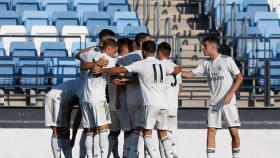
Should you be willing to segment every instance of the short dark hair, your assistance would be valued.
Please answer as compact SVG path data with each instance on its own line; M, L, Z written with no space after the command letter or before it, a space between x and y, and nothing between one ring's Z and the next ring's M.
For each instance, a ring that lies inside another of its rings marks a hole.
M112 30L108 29L102 29L104 30L100 31L99 35L99 39L103 38L101 37L110 36L115 37L116 35Z
M109 46L117 47L117 42L113 39L108 38L108 39L105 40L103 44L103 48L102 46L103 49L110 47Z
M165 56L169 56L171 52L171 48L170 44L166 42L163 42L159 44L158 47L158 51L162 52L162 54L163 52Z
M143 50L148 52L155 53L157 45L156 44L154 41L146 41L142 43L142 48Z
M138 48L141 44L146 38L146 37L150 37L151 35L147 33L142 33L144 32L136 34L135 39L135 41L137 45Z
M134 39L130 39L129 44L128 42L128 46L129 52L135 52L133 51L137 50L137 45L135 40Z
M123 37L117 40L117 44L118 48L122 49L124 47L129 47L129 45L130 39L126 37Z
M210 43L216 44L218 48L220 44L218 43L220 43L218 38L214 36L207 36L209 37L205 37L202 41L203 44L208 41Z

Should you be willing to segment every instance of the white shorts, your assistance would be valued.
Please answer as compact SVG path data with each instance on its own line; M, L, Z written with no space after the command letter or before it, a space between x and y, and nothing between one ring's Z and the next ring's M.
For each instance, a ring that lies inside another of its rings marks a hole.
M63 110L64 110L62 104L61 106L61 102L60 98L51 96L45 96L44 100L45 116L45 126L50 127L50 126L59 127L68 127L69 123L67 123L66 118L64 115Z
M82 120L84 129L85 128L89 128L98 127L103 125L110 124L111 122L108 106L107 102L105 101L98 101L100 102L88 103L84 102L81 107L82 115Z
M129 131L133 129L129 113L128 112L127 106L121 106L120 111L120 113L121 127L123 131Z
M110 127L110 131L120 131L121 129L120 113L120 111L110 111L111 122Z
M213 107L215 106L209 106L208 111L208 127L218 128L222 128L222 116L228 128L231 127L239 127L240 125L240 120L238 112L238 108L237 108L236 104L227 104L229 105L224 105L221 109L217 111L213 111Z
M135 129L139 127L143 128L145 124L144 115L145 117L145 111L144 106L129 106L127 107L131 122L133 129Z
M154 127L155 127L160 130L168 130L168 110L166 109L162 109L152 106L145 106L145 124L144 128L147 129L154 129Z
M177 124L178 126L178 122L177 118L178 120L177 116L169 116L168 129L168 131L172 132L177 130L178 129Z

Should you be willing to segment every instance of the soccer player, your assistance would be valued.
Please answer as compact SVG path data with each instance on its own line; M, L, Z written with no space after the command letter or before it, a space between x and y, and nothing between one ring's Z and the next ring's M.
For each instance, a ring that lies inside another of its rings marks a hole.
M232 158L239 158L240 146L240 140L238 132L238 128L240 127L240 121L237 108L235 92L238 90L243 80L243 77L234 61L231 57L219 54L218 50L219 46L219 40L215 37L211 36L203 39L203 52L205 56L209 56L211 59L206 60L196 68L190 72L186 71L182 72L182 77L191 78L199 74L205 75L207 78L210 90L211 98L209 107L208 112L208 120L207 143L207 158L214 158L215 154L215 136L218 128L222 128L222 116L226 123L232 138ZM237 77L235 83L233 83L233 76Z
M83 103L81 107L82 111L82 117L83 125L87 135L85 140L86 144L85 144L87 156L89 158L93 158L92 148L93 138L97 131L99 136L99 144L101 152L101 158L107 158L109 145L108 141L109 127L110 122L111 124L108 106L106 99L106 84L109 79L109 75L97 75L90 73L88 75L88 79L84 81ZM96 64L87 64L93 61L98 61L103 58L103 59L108 61L107 67L115 67L116 61L114 57L116 53L117 49L117 45L115 40L108 38L104 42L100 53L93 51L84 53L79 56L82 60L81 69L86 70L91 69L93 65L98 65Z
M82 60L80 57L81 54L90 52L101 53L101 49L103 46L104 41L107 39L114 39L115 37L115 33L112 31L108 29L103 29L99 34L99 42L98 46L93 46L86 49L81 50L80 52L75 55L75 58L81 60ZM94 156L97 157L98 157L100 153L99 148L99 136L97 135L95 135L94 140ZM84 157L84 150L85 142L84 142L86 135L86 131L82 132L82 136L80 142L80 154L81 156L79 157ZM107 64L107 60L104 60L100 59L100 60L96 62L97 61L87 62L83 64L88 64L88 67L92 67L95 64L101 65L105 65ZM88 79L89 70L82 70L81 68L81 79L84 81Z
M171 133L178 129L177 128L177 123L178 103L178 99L182 86L182 81L181 74L177 74L176 76L174 75L169 75L167 79L167 89L168 109L169 122L168 131L168 138L172 143L172 153L174 158L178 158L178 154L175 147L175 142L173 133ZM164 42L163 42L158 45L158 56L159 60L160 60L167 65L172 67L176 67L176 64L175 64L169 60L169 56L171 51L171 47L168 43ZM160 153L162 158L165 158L165 155L162 143L160 142L159 141L160 149Z
M71 114L72 110L75 105L79 105L79 96L75 91L82 86L82 82L79 80L70 80L55 86L53 89L52 89L46 94L44 99L45 117L45 125L51 128L53 132L51 140L51 144L54 158L61 158L61 150L62 150L66 158L72 158L72 147L70 147L74 145L76 135L79 125L75 124L73 127L73 133L71 143L69 138L70 134L69 127L70 129ZM76 115L75 120L80 120L79 116L81 115L79 110Z
M123 67L107 68L103 68L96 65L93 69L94 74L103 73L109 73L111 74L118 73L134 72L138 74L141 89L144 100L145 110L144 116L145 120L144 131L144 141L147 148L151 157L154 158L156 157L156 151L153 144L152 139L152 130L156 124L158 124L157 128L158 130L159 136L163 144L167 158L172 157L172 147L171 143L167 137L167 128L168 116L167 103L166 75L171 74L177 74L180 72L180 68L169 67L154 57L156 49L156 43L153 41L146 41L142 43L142 51L144 60L138 61L130 65Z

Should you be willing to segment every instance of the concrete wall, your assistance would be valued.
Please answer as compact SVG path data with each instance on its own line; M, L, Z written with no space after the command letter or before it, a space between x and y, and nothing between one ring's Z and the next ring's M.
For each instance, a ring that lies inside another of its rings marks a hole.
M0 128L0 158L52 158L52 153L50 143L51 130L47 129L34 129ZM280 152L280 130L271 130L265 129L251 130L246 129L240 130L241 144L241 158L279 158ZM205 150L206 130L204 129L181 129L176 132L176 139L177 147L179 154L180 158L206 158ZM219 130L217 136L216 158L231 158L230 136L227 130ZM81 130L80 130L77 137L76 144L73 150L74 158L78 158L78 144ZM156 143L156 135L154 138ZM122 144L122 140L120 143Z

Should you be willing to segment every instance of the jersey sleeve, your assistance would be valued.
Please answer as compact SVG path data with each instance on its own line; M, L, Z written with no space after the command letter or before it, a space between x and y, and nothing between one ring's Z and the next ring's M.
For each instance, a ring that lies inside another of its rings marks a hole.
M88 52L80 54L80 58L85 62L92 62L95 57L98 53L94 51L90 51L92 52Z
M192 70L192 73L195 75L204 75L205 73L205 71L204 64L200 64L200 65L196 67L196 68Z
M129 72L133 72L138 73L142 71L140 70L144 68L143 67L141 63L141 61L136 61L138 62L135 62L127 66L125 66L125 69Z
M230 71L231 75L235 76L240 73L240 71L237 66L234 60L230 57L227 58L228 70Z
M177 74L176 79L177 77L178 84L182 84L182 80L181 73Z

